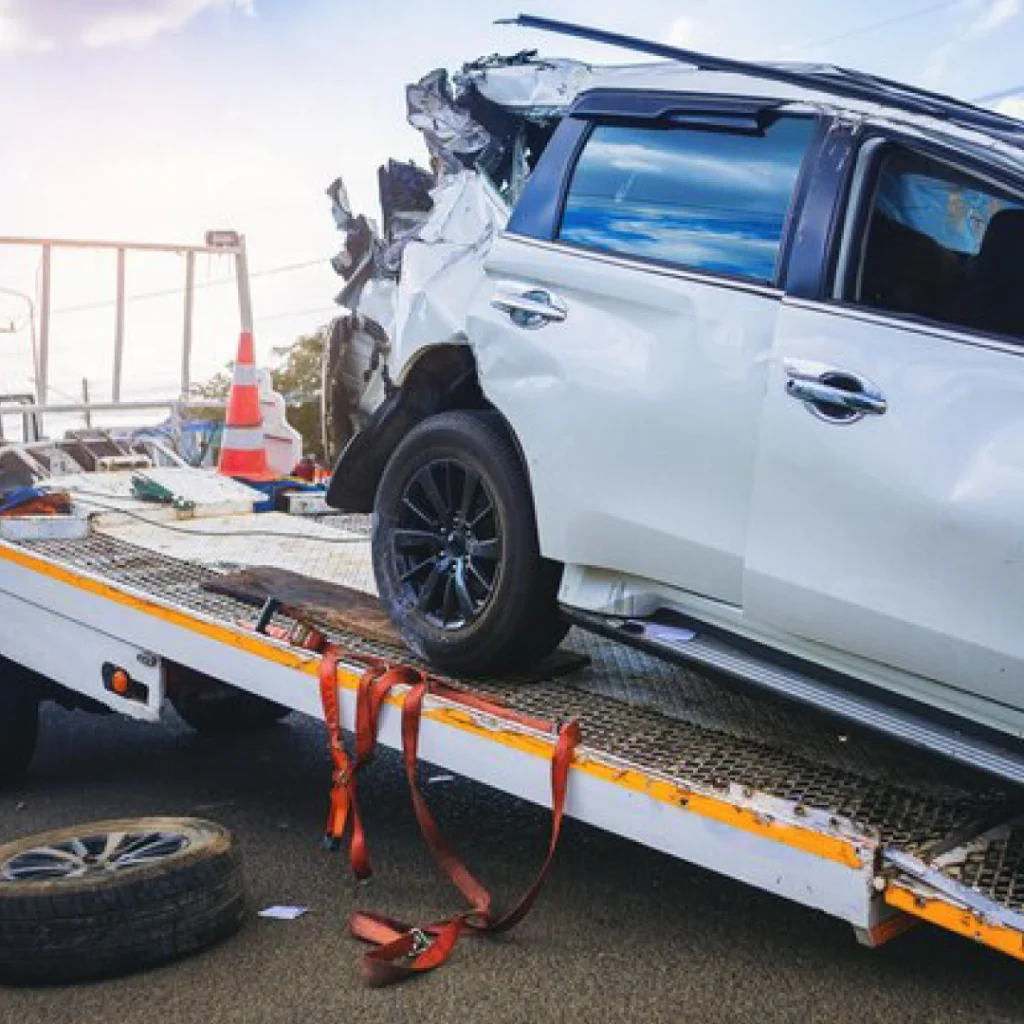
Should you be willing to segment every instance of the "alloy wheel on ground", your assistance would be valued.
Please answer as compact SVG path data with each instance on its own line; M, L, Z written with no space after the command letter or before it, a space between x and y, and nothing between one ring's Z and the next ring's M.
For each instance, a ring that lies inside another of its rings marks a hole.
M45 844L20 852L0 863L0 879L9 882L29 882L77 878L90 875L123 871L150 865L180 853L191 844L189 835L179 831L141 831L115 830L107 832L92 832Z

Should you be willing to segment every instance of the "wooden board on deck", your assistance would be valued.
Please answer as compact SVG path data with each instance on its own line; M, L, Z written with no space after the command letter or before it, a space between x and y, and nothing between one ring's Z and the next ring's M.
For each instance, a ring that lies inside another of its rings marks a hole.
M315 622L347 632L353 632L369 640L399 647L403 646L402 639L376 596L341 585L327 582L275 567L258 566L242 569L204 584L204 588L260 607L270 598L276 599L302 621Z
M301 621L355 634L364 639L399 648L405 648L403 640L376 596L344 586L309 577L277 567L256 566L242 569L204 583L203 588L260 607L271 597L280 603L282 613ZM586 665L590 659L573 651L559 650L534 669L511 677L518 682L527 682L564 675Z

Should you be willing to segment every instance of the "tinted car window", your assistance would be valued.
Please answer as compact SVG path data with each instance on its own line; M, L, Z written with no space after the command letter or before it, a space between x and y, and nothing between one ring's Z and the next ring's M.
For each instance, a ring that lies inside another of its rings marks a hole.
M764 281L773 280L786 217L800 168L815 126L811 118L781 117L763 129L741 133L697 128L596 125L585 146L571 180L559 235L562 240L589 248Z
M1024 202L991 185L928 158L900 150L892 150L882 161L865 225L860 262L850 300L873 308L924 318L942 323L1024 339Z

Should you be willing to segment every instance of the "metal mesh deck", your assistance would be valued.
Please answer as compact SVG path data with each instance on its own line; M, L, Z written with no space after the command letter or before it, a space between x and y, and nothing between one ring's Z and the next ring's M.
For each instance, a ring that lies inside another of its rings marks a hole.
M948 877L1005 908L1017 911L1024 909L1024 819L1018 819L1006 828L999 829L982 843L972 844L961 862L947 866L943 871Z
M909 850L922 849L987 817L1008 800L1004 793L968 773L885 740L857 733L813 712L742 691L731 684L667 664L611 642L574 631L567 645L591 657L590 666L564 677L515 685L498 680L473 680L473 690L501 698L515 710L552 721L580 718L587 750L688 787L724 790L737 786L852 821L865 832ZM169 604L229 623L252 618L252 608L202 588L218 571L96 533L85 540L25 542L23 548ZM376 655L415 664L408 652L369 643L355 636L333 633L333 638L354 655ZM1000 864L1024 856L1024 835L1005 850ZM1006 898L1024 903L1024 884L1014 877ZM1001 876L1001 868L981 866L977 878Z

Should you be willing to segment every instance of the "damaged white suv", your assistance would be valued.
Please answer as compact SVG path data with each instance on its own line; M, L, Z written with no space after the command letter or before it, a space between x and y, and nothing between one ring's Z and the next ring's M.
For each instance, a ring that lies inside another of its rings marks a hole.
M373 555L380 594L411 647L447 671L500 672L544 657L574 622L678 659L694 661L900 733L911 727L891 709L894 696L1014 736L1024 735L1024 124L958 101L834 67L742 64L626 40L671 61L610 69L522 55L469 64L452 84L439 72L410 88L410 120L426 134L434 173L395 163L383 171L384 233L350 212L338 185L336 215L348 242L336 264L349 280L328 356L328 421L346 446L332 480L328 501L341 508L374 512ZM890 699L885 720L873 718L880 693Z

